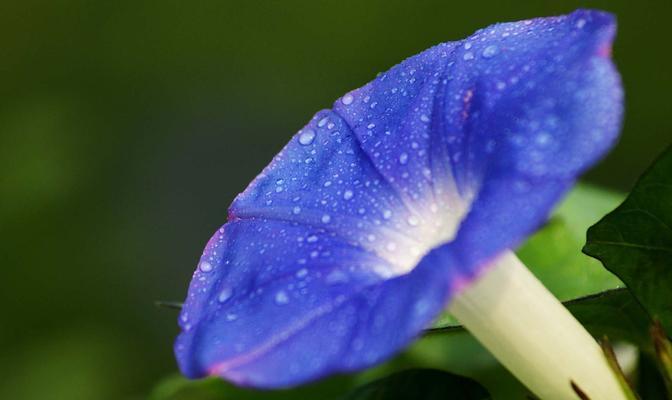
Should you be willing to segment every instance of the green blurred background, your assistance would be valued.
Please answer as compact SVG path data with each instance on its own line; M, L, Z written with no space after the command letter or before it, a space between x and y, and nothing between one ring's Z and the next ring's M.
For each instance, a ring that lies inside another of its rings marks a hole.
M0 9L0 301L4 308L0 326L0 399L100 399L143 398L157 380L176 371L171 344L177 331L175 311L156 309L153 300L182 300L194 265L209 235L225 220L227 205L315 111L329 106L334 99L405 58L439 42L459 39L490 23L565 13L579 6L606 9L618 15L620 32L613 51L626 87L627 112L622 140L613 153L587 176L587 180L624 191L672 138L672 67L670 21L672 1L642 2L461 1L273 1L261 2L111 1L27 1L2 2Z

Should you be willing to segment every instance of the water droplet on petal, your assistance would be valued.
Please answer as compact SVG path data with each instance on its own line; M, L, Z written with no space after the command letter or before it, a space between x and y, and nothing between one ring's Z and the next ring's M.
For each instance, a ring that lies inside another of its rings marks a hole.
M390 210L384 210L383 212L383 216L385 219L389 219L392 215L392 211Z
M354 194L352 190L345 190L343 196L344 199L346 200L350 200L353 196Z
M482 55L485 58L491 58L495 56L498 52L499 48L495 45L489 45L483 50Z
M239 317L236 314L230 313L225 315L227 316L225 317L227 321L234 321Z
M224 303L229 300L232 296L233 292L231 288L229 287L224 287L220 292L218 296L218 300L220 303Z
M407 223L412 226L417 226L419 222L417 218L415 216L411 216L407 219Z
M547 145L552 139L552 135L549 133L544 131L538 134L535 139L536 143L541 146Z
M296 273L296 277L298 278L302 278L304 277L308 274L308 270L305 268L301 268L303 269L299 269Z
M422 122L426 122L425 123L430 121L430 119L427 115L423 114L422 114L420 118Z
M281 305L287 304L289 302L289 298L286 292L282 290L276 293L274 299L276 304Z
M322 127L327 123L328 119L329 118L325 117L321 119L318 123L318 127Z
M474 54L470 51L469 51L465 53L464 52L463 59L469 61L467 60L472 60L474 58Z
M354 101L354 97L350 94L347 94L342 97L341 102L345 105L349 105Z
M332 270L326 277L326 282L329 284L337 284L344 283L348 281L348 276L343 272L339 270Z
M300 144L304 145L308 145L312 143L315 137L315 133L312 129L308 129L302 132L301 132L299 136L299 140Z
M319 238L315 235L311 235L307 237L306 241L309 243L313 243L317 241L318 239Z
M301 208L299 206L295 206L292 211L292 212L294 215L298 215L301 211Z
M326 214L325 214L321 217L321 221L324 223L328 223L332 220L331 219L330 215Z
M208 272L212 271L213 267L208 261L202 261L199 265L199 269L203 272Z
M399 157L399 163L403 165L407 164L408 162L408 154L404 152L405 153L401 153Z

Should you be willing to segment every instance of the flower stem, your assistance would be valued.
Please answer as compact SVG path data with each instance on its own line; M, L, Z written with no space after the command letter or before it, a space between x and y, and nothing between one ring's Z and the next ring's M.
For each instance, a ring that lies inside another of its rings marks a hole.
M513 253L508 252L496 260L484 274L452 300L448 310L508 369L537 396L545 400L579 399L572 387L572 382L592 400L622 400L626 398L599 345L587 331L518 259Z

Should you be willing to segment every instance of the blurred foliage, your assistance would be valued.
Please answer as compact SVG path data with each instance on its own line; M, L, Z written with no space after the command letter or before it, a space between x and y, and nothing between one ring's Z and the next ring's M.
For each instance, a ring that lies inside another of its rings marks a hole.
M372 382L359 388L343 398L343 400L403 400L407 399L442 400L449 398L453 400L487 400L492 398L485 389L473 380L437 370L427 369L412 369L396 373Z
M0 398L112 399L140 397L161 377L176 371L170 346L177 331L174 313L154 309L154 299L182 299L195 262L210 234L225 220L228 204L311 115L348 90L361 85L400 60L438 42L460 38L492 22L566 13L579 5L606 9L618 14L620 27L613 54L623 76L627 96L626 117L621 144L587 177L591 182L625 190L672 136L672 103L666 99L672 88L667 19L672 10L671 1L510 2L376 1L161 2L139 1L94 2L81 0L27 1L0 4L0 156L0 301L6 306L0 330ZM424 340L405 357L436 357L445 349L427 344L437 338ZM491 363L487 352L469 361ZM498 371L489 381L506 381Z
M319 382L292 389L268 391L260 391L236 387L217 378L211 378L195 381L191 381L179 375L173 375L161 381L149 396L149 400L222 400L226 399L245 400L285 400L308 399L338 399L346 392L356 386L356 380L354 376L341 376L328 378Z

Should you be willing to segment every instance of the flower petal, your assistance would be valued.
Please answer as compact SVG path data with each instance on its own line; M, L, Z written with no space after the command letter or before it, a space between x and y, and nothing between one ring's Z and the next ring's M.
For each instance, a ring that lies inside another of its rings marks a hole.
M392 279L386 279L374 272L388 262L361 248L345 243L339 236L321 229L290 222L253 218L229 222L209 243L190 286L190 293L179 320L183 331L176 344L176 353L183 373L188 376L219 375L239 384L260 387L286 387L338 371L357 370L381 361L410 342L444 307L451 278L443 271L430 265Z
M234 202L230 210L230 218L265 218L295 222L336 234L345 242L371 252L388 261L384 269L377 271L380 275L389 277L407 272L415 266L421 257L429 248L448 239L453 234L462 212L450 212L439 215L439 206L433 203L433 198L418 198L426 203L412 201L399 194L397 187L384 175L362 150L359 142L348 124L335 112L326 110L318 113L274 159L271 163ZM455 194L449 210L464 210L463 201Z
M435 250L450 258L464 271L462 282L470 281L504 250L515 247L545 220L555 204L574 183L578 175L604 155L617 139L622 118L622 92L619 76L608 55L615 31L615 23L611 15L597 12L578 11L567 17L533 21L529 24L537 39L549 34L545 44L536 42L528 47L536 50L532 53L525 47L515 58L495 67L491 75L483 71L476 87L483 90L475 89L473 97L476 101L466 134L468 138L468 160L463 167L455 166L462 183L475 188L475 197L454 241ZM491 102L494 96L487 86L493 82L516 82L513 86L503 89L502 97L496 102ZM483 34L491 35L506 31L507 24L502 24ZM521 75L501 75L501 70L522 71ZM514 59L520 59L520 65L515 64Z
M182 331L175 348L181 370L192 378L214 373L240 384L267 387L291 386L332 373L360 369L392 356L424 329L459 289L468 284L498 255L517 244L547 217L554 204L580 174L607 150L617 137L622 111L619 77L608 56L616 25L609 14L579 10L571 15L495 25L480 31L464 41L439 45L411 58L337 100L332 110L320 111L236 200L230 210L229 221L209 242L191 284L180 322Z

